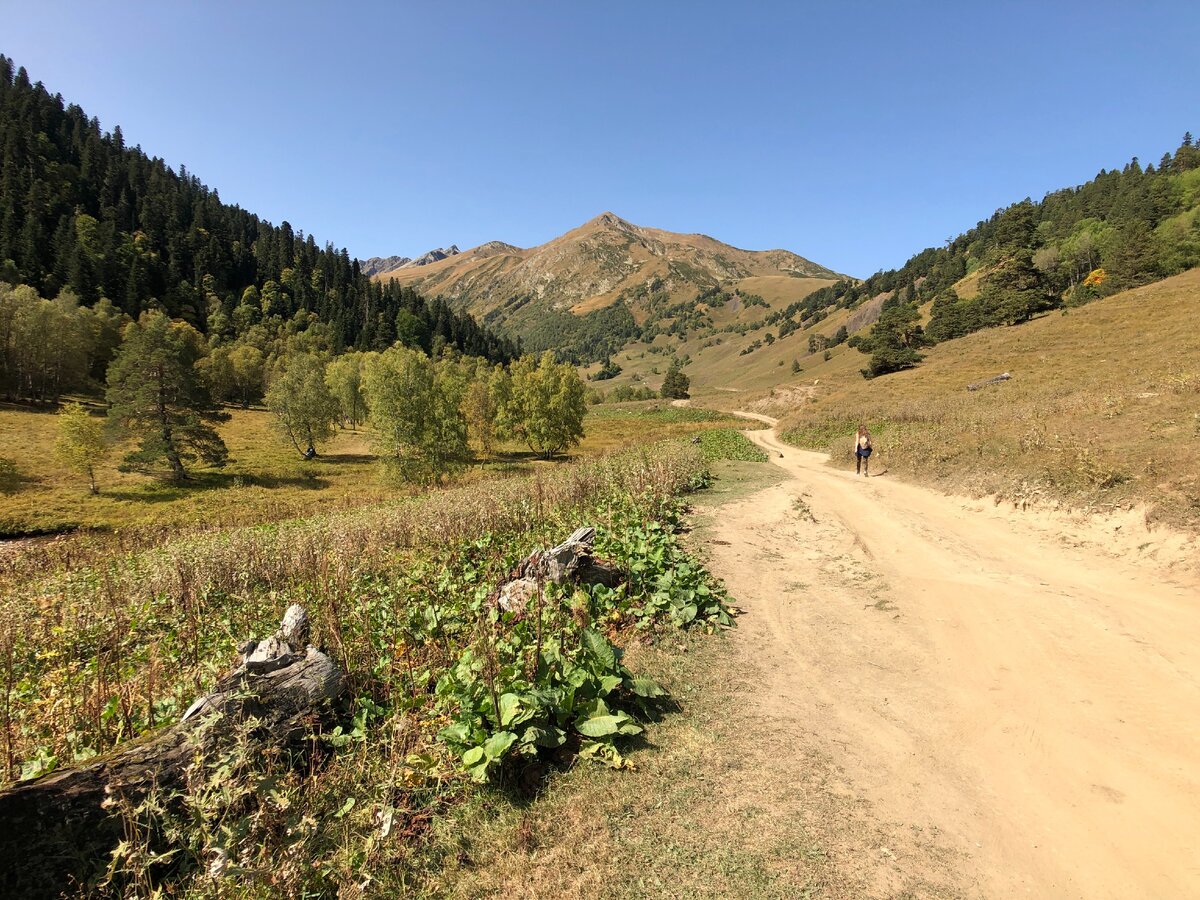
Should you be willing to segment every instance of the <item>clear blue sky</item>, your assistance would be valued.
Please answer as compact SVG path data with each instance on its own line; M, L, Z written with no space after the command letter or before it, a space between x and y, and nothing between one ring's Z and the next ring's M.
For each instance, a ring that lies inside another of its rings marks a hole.
M865 277L970 227L1000 206L1086 180L1135 156L1153 163L1189 129L1200 134L1196 57L1200 41L1200 2L749 3L658 2L548 3L71 2L0 0L0 49L50 88L175 167L182 163L230 202L348 248L354 256L415 255L438 245L469 246L493 239L534 246L608 209L638 224L704 233L749 249L785 247L840 271Z

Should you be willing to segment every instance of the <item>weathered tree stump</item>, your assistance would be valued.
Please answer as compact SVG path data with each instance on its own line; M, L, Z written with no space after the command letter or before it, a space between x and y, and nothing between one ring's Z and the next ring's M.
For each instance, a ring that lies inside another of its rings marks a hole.
M585 526L576 530L561 544L547 550L536 550L520 562L489 598L504 611L522 612L530 599L537 594L539 582L589 584L601 584L614 588L623 582L625 575L613 564L596 560L592 554L596 528Z
M129 743L100 758L0 790L0 897L57 897L86 883L103 869L123 833L123 821L108 809L118 797L136 805L153 789L169 795L184 789L187 769L195 757L245 733L244 725L254 719L250 737L262 745L284 745L309 735L314 718L325 716L345 686L342 672L326 654L307 644L309 627L305 610L294 603L286 612L279 632L264 641L244 644L241 663L220 681L212 692L194 702L179 722Z

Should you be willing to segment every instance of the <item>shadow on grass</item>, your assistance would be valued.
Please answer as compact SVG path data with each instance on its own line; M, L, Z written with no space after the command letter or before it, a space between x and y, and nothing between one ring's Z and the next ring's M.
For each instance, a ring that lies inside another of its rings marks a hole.
M373 454L365 453L358 454L350 453L343 454L319 454L312 462L338 465L353 464L365 464L377 462L379 458Z
M152 481L143 486L128 489L102 490L103 495L114 499L148 503L170 503L203 492L242 487L259 487L268 489L293 488L308 490L319 490L331 486L330 480L311 475L302 474L290 475L280 475L268 473L193 472L183 484L165 480Z

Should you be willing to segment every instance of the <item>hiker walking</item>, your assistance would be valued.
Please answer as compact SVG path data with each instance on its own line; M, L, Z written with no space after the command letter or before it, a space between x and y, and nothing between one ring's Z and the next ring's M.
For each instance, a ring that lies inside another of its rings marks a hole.
M869 458L872 452L871 438L865 425L859 425L855 441L856 475L861 473L864 477L868 477Z

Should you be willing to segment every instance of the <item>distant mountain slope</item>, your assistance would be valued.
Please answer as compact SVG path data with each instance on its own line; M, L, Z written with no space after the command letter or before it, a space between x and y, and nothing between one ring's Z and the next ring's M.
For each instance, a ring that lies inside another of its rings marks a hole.
M542 246L522 249L496 241L417 267L411 263L373 275L378 280L391 280L443 299L523 338L528 348L571 346L576 328L567 315L579 318L601 315L615 336L613 344L619 347L634 331L665 319L675 321L723 304L701 302L702 294L714 299L724 289L735 290L744 280L754 280L744 291L753 300L791 302L840 277L831 270L786 250L747 251L701 234L680 234L633 224L608 211ZM580 354L584 359L606 350L597 344ZM704 325L699 320L686 324L690 329Z
M430 295L438 295L478 312L487 312L513 297L528 297L558 309L582 313L608 305L625 292L632 292L644 284L671 294L693 294L733 280L764 275L837 279L837 273L785 250L745 251L700 234L680 234L635 225L607 211L577 228L536 248L520 249L497 241L423 265L419 271L411 264L385 274Z
M367 260L359 260L360 272L368 277L386 273L397 269L410 262L412 258L399 256L390 256L386 257L373 257Z
M400 256L374 257L364 261L359 261L360 269L364 275L371 277L388 274L403 268L424 266L460 254L457 244L448 248L437 248L429 251L417 258L412 258Z
M1119 170L1103 171L1086 184L1053 192L1036 202L1028 198L1001 210L942 247L922 250L898 270L877 273L860 284L840 284L816 300L850 308L885 295L873 332L851 343L872 356L864 372L870 378L918 365L921 348L987 328L1020 324L1052 309L1079 305L1182 272L1200 264L1200 148L1188 132L1174 153L1165 153L1157 165L1142 166L1136 158Z

